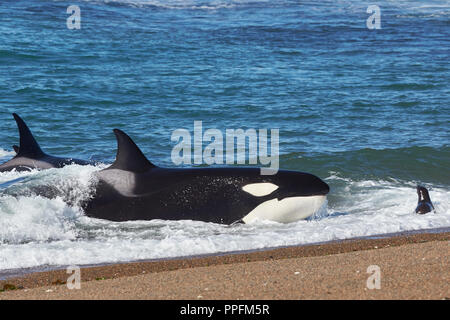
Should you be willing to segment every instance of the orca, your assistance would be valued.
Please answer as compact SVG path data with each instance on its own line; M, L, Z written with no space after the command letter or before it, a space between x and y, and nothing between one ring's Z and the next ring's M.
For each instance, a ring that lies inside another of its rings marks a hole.
M425 187L419 185L417 186L418 200L418 204L415 210L416 213L421 214L425 214L435 210L435 209L431 201L428 191Z
M250 223L256 220L270 220L283 223L288 223L307 218L319 210L324 203L330 187L319 178L308 173L280 170L275 175L260 175L260 168L239 167L173 168L165 168L156 166L149 161L130 137L121 130L114 130L118 145L116 160L111 166L96 173L96 187L91 197L82 206L86 215L90 217L115 221L144 220L160 219L165 220L196 220L223 224Z
M33 169L38 169L61 168L67 165L74 164L85 165L92 164L91 162L87 161L70 158L61 158L48 155L43 152L27 125L15 112L13 115L18 127L20 138L20 147L14 146L13 147L17 154L14 158L0 165L0 172L4 172L16 170L17 171L29 171Z

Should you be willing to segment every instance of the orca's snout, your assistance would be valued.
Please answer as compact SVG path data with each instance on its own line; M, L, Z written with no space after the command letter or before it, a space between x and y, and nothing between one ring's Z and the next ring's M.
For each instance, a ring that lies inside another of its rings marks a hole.
M330 191L330 188L328 184L321 180L322 184L322 189L323 195L327 195Z
M301 194L299 195L308 196L319 196L317 195L324 196L330 192L330 188L328 184L318 177L312 174L307 173L303 173L299 175L297 180L295 184L296 185L295 189Z
M317 194L320 195L326 195L330 192L330 188L329 185L322 180L320 178L316 177L318 181L316 182L317 186Z

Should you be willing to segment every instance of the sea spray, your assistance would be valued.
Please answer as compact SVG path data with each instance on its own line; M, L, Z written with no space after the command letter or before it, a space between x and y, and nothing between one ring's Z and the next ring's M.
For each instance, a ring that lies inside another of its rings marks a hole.
M347 180L348 187L337 191L336 198L328 207L326 213L313 219L287 224L264 221L249 225L242 224L230 226L194 221L170 221L158 220L150 221L114 222L88 218L77 208L67 206L61 198L51 199L27 197L16 199L4 197L0 205L0 231L2 242L0 249L0 269L36 267L47 265L89 264L163 258L258 249L283 246L303 244L396 232L445 227L450 226L449 192L444 188L435 187L430 190L436 207L437 214L417 215L413 212L417 201L416 194L411 182L405 181L392 182L388 181L365 180L357 181ZM331 175L327 182L334 184L334 179ZM351 201L345 197L351 197Z

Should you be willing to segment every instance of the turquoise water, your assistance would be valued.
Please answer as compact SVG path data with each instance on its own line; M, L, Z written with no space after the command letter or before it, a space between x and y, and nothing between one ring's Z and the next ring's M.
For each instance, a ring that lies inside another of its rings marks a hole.
M174 129L183 128L193 131L194 120L203 121L204 130L211 128L278 128L280 132L280 167L314 173L327 181L332 188L326 213L306 225L302 222L293 226L265 225L257 228L242 226L232 230L217 226L169 223L118 225L89 220L78 209L68 208L62 202L26 197L15 199L0 194L0 269L71 263L90 263L193 254L330 240L345 237L450 225L449 199L450 75L450 1L376 1L381 9L381 30L369 30L366 25L368 1L234 1L230 0L196 1L157 0L153 1L54 1L8 0L0 2L0 156L8 159L12 145L18 143L18 134L11 113L16 111L27 121L44 150L51 154L97 160L108 165L115 159L116 144L112 129L119 128L130 134L153 163L163 166L173 166L170 155L175 143L169 140ZM416 217L411 215L417 201L414 187L417 182L427 185L442 215ZM70 168L61 172L33 173L24 177L34 181L70 175L80 188L96 168ZM67 7L75 4L81 8L81 30L69 30L66 25ZM95 250L112 241L125 242L128 253L101 255ZM81 246L71 261L63 252L76 242ZM4 174L0 178L2 184L24 176ZM144 240L152 243L144 251L138 244ZM34 258L18 258L26 253Z

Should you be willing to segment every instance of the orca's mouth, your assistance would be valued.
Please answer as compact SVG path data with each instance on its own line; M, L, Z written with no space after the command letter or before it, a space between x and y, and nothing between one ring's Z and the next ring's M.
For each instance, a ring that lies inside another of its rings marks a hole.
M323 196L327 196L329 192L329 186L327 189L323 189L318 191L308 192L302 192L300 193L295 191L291 191L277 190L276 193L267 196L266 198L275 198L275 197L280 201L281 201L287 198L308 197Z
M258 220L266 220L284 223L290 223L305 219L319 211L326 201L326 195L314 195L312 196L300 196L286 197L281 200L275 198L265 201L259 205L244 217L241 219L245 223L251 223Z

